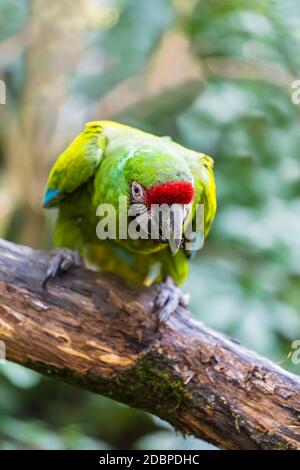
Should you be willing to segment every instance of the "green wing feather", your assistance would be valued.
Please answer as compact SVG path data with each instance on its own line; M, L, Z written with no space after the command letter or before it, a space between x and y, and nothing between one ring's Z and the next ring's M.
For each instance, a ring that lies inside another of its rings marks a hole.
M57 206L61 200L87 182L95 173L100 163L101 159L106 143L106 139L103 133L101 122L91 122L86 125L84 131L76 137L76 138L64 152L59 156L50 173L43 201L43 207L50 207Z

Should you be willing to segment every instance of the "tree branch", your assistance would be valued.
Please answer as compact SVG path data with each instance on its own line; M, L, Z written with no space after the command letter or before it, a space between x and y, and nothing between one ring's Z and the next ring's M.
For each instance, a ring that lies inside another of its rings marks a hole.
M211 330L195 320L187 310L180 308L157 333L157 316L152 311L155 288L138 288L126 285L121 279L111 275L95 273L84 269L74 269L69 274L49 282L47 291L41 285L50 254L0 240L0 337L6 344L8 359L60 380L66 381L150 412L168 421L179 431L205 439L227 449L300 449L300 379L244 348L232 340Z

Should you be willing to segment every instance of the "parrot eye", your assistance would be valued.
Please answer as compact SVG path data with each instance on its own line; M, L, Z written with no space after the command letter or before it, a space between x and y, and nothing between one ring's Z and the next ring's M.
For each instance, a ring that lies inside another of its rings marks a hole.
M133 181L131 189L132 193L132 194L135 200L140 200L140 199L143 195L143 189L141 185Z

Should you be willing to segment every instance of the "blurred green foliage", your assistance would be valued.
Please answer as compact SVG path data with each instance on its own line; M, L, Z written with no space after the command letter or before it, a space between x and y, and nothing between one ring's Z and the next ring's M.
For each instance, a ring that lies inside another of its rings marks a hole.
M288 0L279 4L274 0L141 0L89 1L82 9L67 0L48 3L42 0L22 1L0 0L0 78L5 79L8 90L8 103L1 111L0 136L0 184L1 236L37 246L50 247L53 215L42 213L39 203L48 170L57 154L79 130L85 120L111 118L135 125L157 134L168 134L183 144L215 156L219 209L215 224L203 251L193 262L190 279L184 288L192 293L192 311L205 323L225 332L298 374L300 368L292 364L288 356L292 340L300 338L300 243L300 166L299 162L300 136L299 108L291 102L292 84L299 70L300 2ZM204 448L206 444L194 439L184 440L159 420L106 399L42 377L13 364L8 364L0 368L0 448L50 448L57 449L96 448L189 449ZM189 66L181 65L180 56L189 54ZM37 191L28 192L28 187L34 185Z
M150 2L131 0L120 1L119 20L116 26L101 34L97 34L93 37L90 40L94 47L101 49L104 55L104 60L108 61L109 65L99 80L99 72L87 74L79 74L74 80L75 91L81 92L90 99L96 99L111 89L120 82L124 80L140 70L147 61L157 45L163 34L170 24L173 12L169 0L152 0Z
M26 2L22 1L14 0L2 0L0 4L0 39L1 41L5 39L11 35L19 31L24 25L27 19L27 6Z

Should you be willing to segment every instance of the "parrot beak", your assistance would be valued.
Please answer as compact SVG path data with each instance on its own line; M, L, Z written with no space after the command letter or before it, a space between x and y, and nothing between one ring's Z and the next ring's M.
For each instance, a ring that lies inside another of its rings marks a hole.
M183 225L187 215L186 207L182 204L173 204L171 207L171 212L169 232L169 236L168 241L172 256L175 256L179 250L181 246L183 235Z
M151 221L152 226L159 230L160 238L164 242L168 242L172 256L176 255L181 247L183 236L184 225L188 218L188 216L191 212L191 204L181 204L175 203L169 206L165 205L157 206L152 214Z

